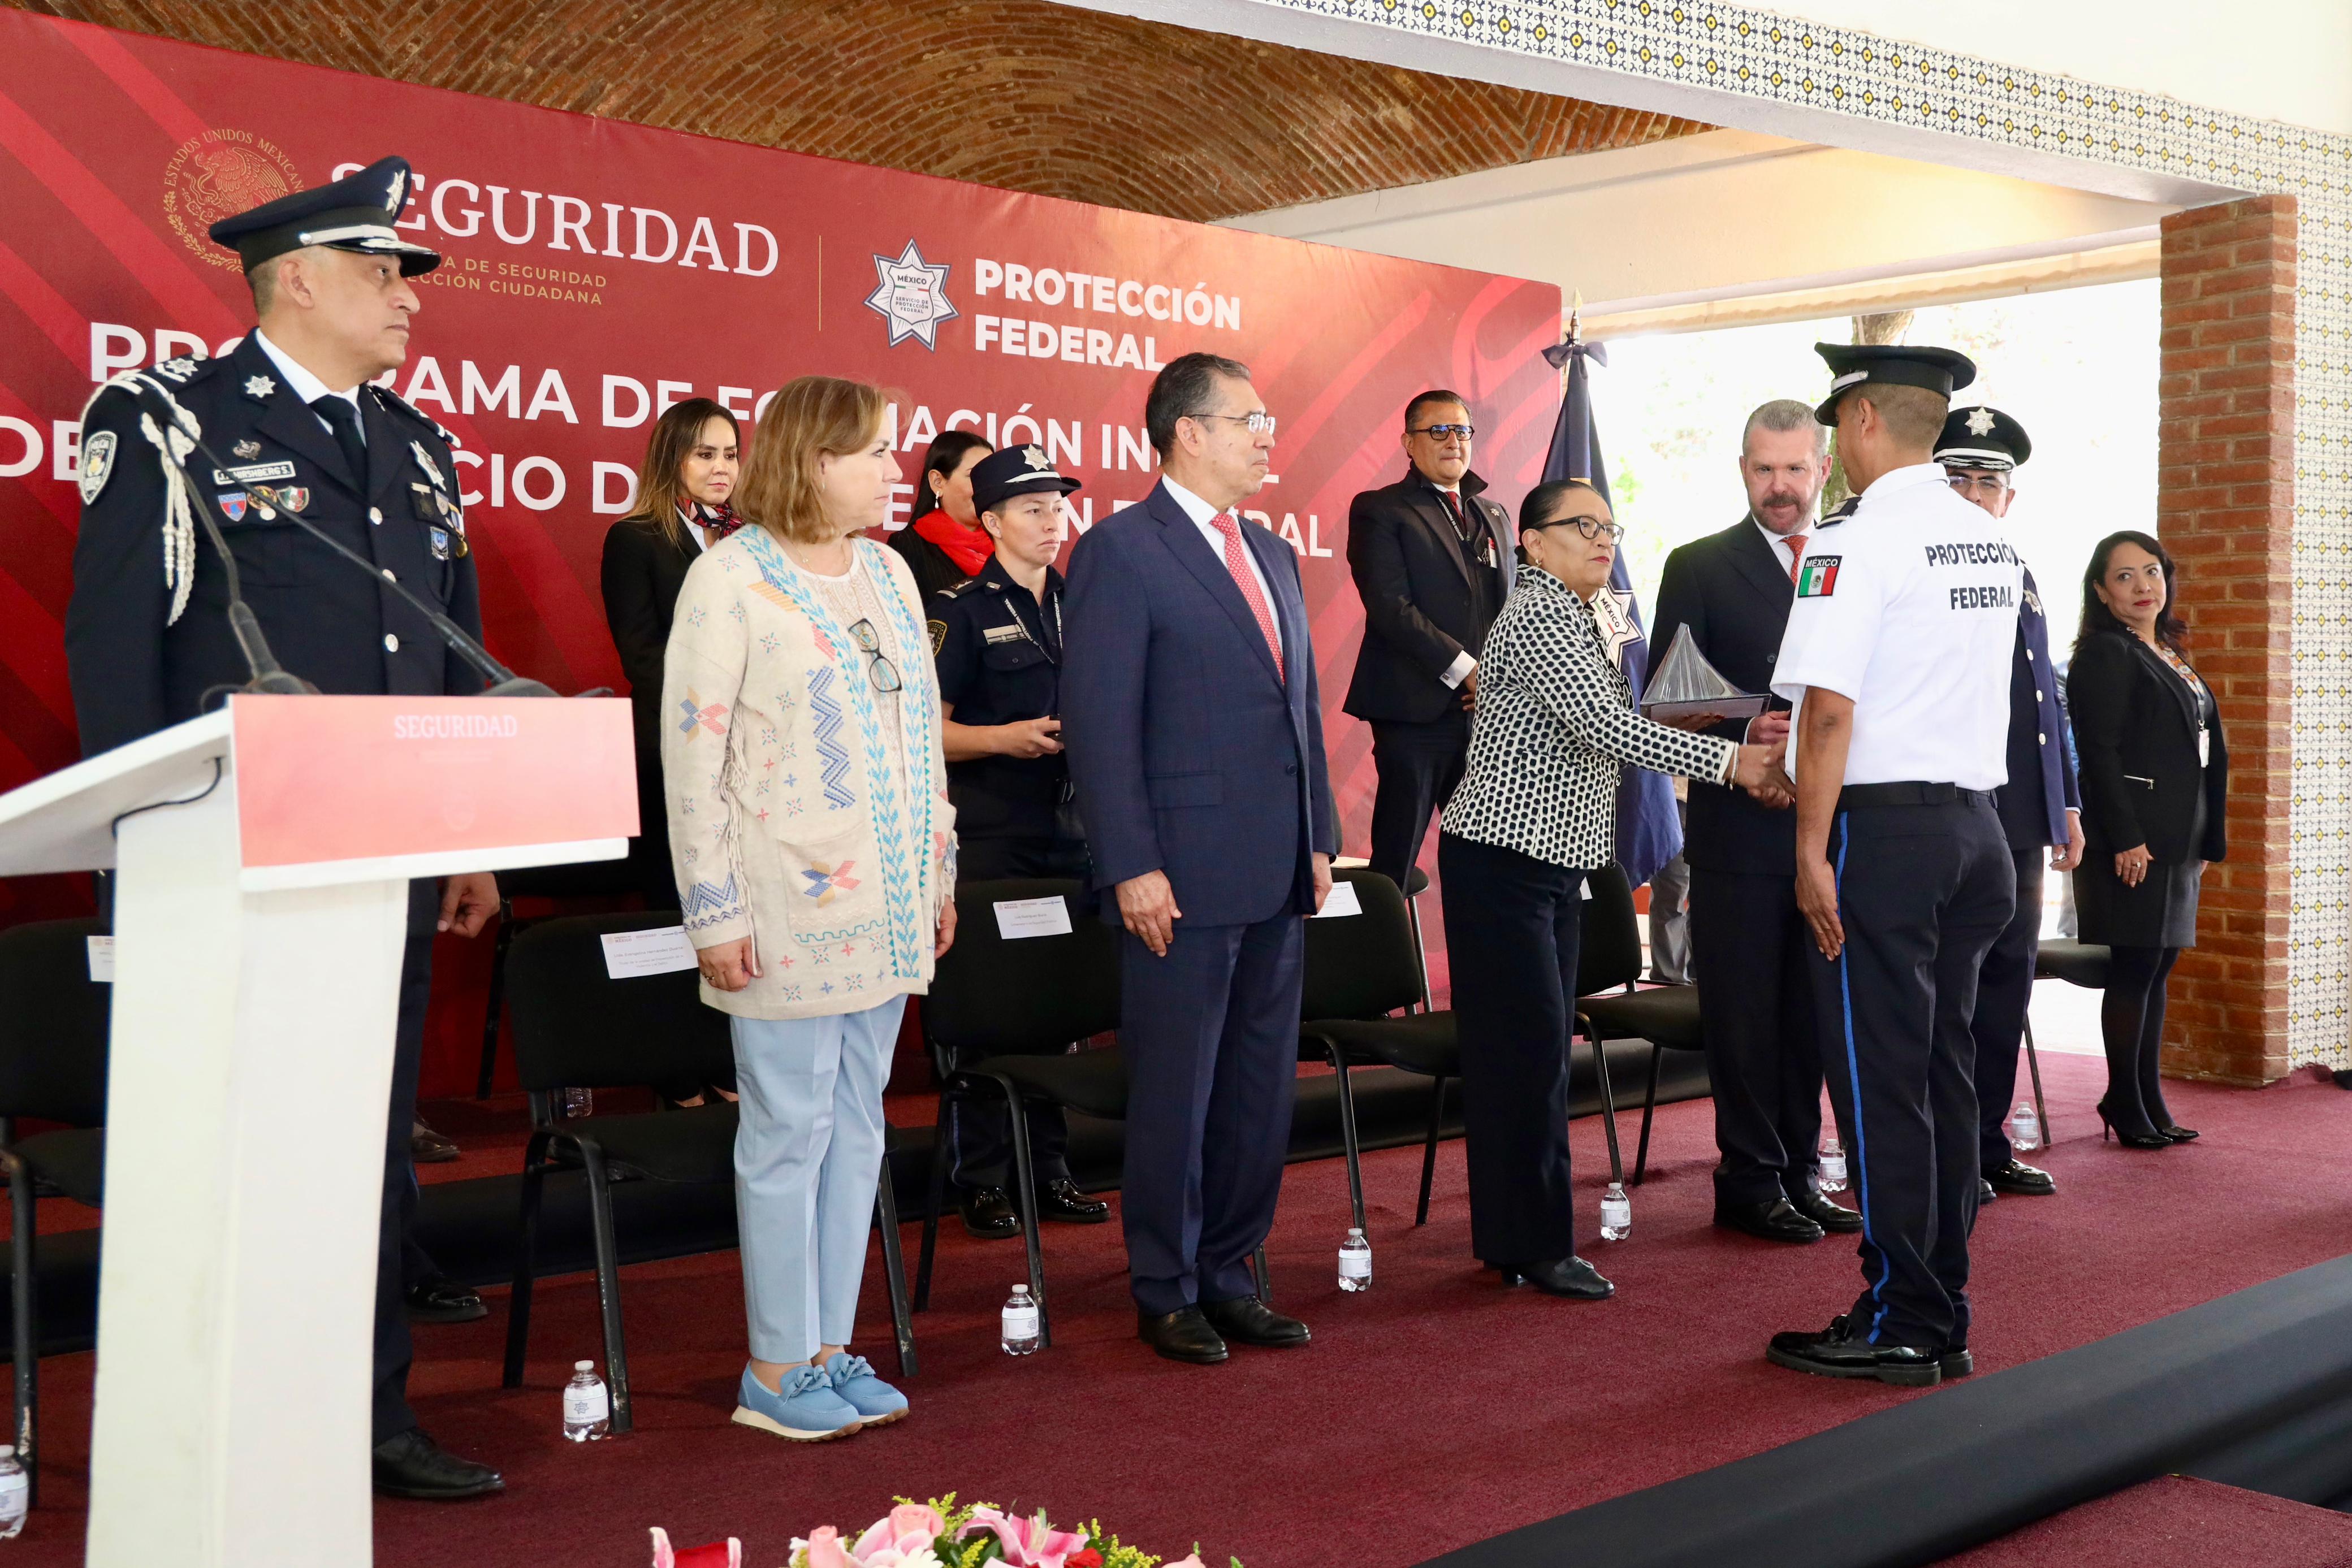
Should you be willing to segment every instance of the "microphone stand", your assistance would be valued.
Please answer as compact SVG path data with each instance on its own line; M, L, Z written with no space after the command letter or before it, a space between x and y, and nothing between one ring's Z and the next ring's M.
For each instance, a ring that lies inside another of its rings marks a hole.
M301 529L392 591L428 621L447 646L486 679L486 689L478 695L495 697L558 696L552 689L538 680L522 677L491 655L476 639L400 582L382 573L375 564L328 534L274 487L247 481L245 486L248 495L297 524ZM227 471L231 466L212 451L193 428L195 421L160 388L145 388L165 404L171 427L191 443L193 449L217 470ZM231 623L250 663L254 656L246 631L249 625L254 643L261 639L259 625L236 593L236 568L232 559L228 567L231 593ZM208 506L198 507L216 547L227 559L227 549ZM255 671L257 682L266 674L258 664ZM297 681L302 689L315 693L316 688ZM193 486L181 464L181 478ZM257 685L252 690L284 689ZM266 643L261 643L263 657L268 657Z

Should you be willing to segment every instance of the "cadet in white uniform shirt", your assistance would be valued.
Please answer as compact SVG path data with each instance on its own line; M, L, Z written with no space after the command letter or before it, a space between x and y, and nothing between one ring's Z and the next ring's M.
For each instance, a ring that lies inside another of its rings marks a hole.
M1798 800L1797 898L1820 950L1811 965L1826 1076L1855 1162L1864 1290L1824 1332L1776 1334L1767 1354L1775 1364L1821 1375L1923 1386L1971 1370L1967 1278L1979 1176L1971 1023L1979 968L2014 909L2015 874L1991 793L2005 781L2011 672L2022 568L1991 517L1953 493L1930 456L1955 388L1974 380L1974 364L1955 351L1930 348L1819 345L1835 380L1818 417L1837 428L1840 455L1862 498L1849 518L1821 525L1801 564L1794 603L1775 667L1774 691L1795 703L1790 754Z

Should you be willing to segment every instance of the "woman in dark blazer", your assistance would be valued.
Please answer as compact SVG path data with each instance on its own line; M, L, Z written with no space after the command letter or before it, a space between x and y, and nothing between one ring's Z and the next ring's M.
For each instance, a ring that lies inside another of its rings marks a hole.
M656 421L639 472L635 509L609 528L603 549L601 578L606 616L632 700L642 831L631 846L631 858L650 908L676 908L678 897L670 853L659 756L664 659L675 608L688 569L705 549L720 541L739 525L730 505L742 464L739 425L734 414L709 398L693 398L671 406Z
M1567 1127L1568 1062L1585 874L1614 858L1614 805L1620 772L1626 765L1754 789L1777 772L1786 716L1771 727L1775 743L1757 746L1668 728L1633 712L1630 688L1613 656L1620 610L1604 597L1621 530L1592 487L1570 480L1539 486L1522 504L1519 537L1525 564L1484 645L1465 775L1443 813L1439 862L1462 1069L1474 1252L1510 1284L1527 1282L1549 1294L1597 1301L1614 1288L1574 1252Z
M928 614L934 596L977 576L994 550L995 540L982 526L972 502L971 468L995 450L991 442L967 430L949 430L937 436L927 450L914 511L908 526L888 535L885 542L908 560Z
M2157 538L2126 530L2100 541L2085 571L2081 628L2068 677L2069 706L2079 752L2086 852L2074 881L2081 941L2109 946L2114 952L2101 1016L2110 1084L2099 1108L2104 1123L2127 1147L2158 1149L2198 1136L2173 1122L2160 1089L2159 1062L2167 978L2181 949L2194 946L2200 876L2206 863L2224 859L2228 757L2214 695L2182 655L2186 625L2174 612L2176 567Z

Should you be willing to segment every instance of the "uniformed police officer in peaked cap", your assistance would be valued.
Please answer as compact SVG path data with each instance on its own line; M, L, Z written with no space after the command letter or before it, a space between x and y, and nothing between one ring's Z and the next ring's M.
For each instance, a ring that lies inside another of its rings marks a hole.
M1983 958L2014 911L2016 876L1993 800L2003 780L2021 568L1991 518L1954 494L1932 457L1953 392L1975 375L1965 356L1934 348L1821 345L1834 380L1818 417L1836 428L1841 458L1862 499L1850 516L1815 530L1775 668L1774 692L1796 704L1790 749L1797 795L1797 900L1819 947L1811 967L1826 1074L1853 1146L1864 1289L1825 1331L1776 1334L1767 1354L1775 1364L1821 1375L1921 1386L1969 1371L1969 1239L1979 1202L1978 1123L1970 1025Z
M2003 1125L2016 1084L2018 1057L2032 989L2042 905L2044 851L2051 870L2068 873L2079 862L2084 847L2077 779L2068 752L2046 615L2030 570L2025 570L2011 672L2005 783L1997 793L1996 808L2016 867L2017 905L2011 920L1992 946L1980 975L1973 1030L1980 1122L1981 1200L2000 1195L2042 1196L2055 1193L2051 1175L2017 1159ZM2021 424L2003 412L1980 405L1951 412L1934 453L1953 490L1997 519L2004 517L2015 493L2011 476L2030 457L2032 444Z
M184 460L196 503L211 508L237 563L243 592L285 669L331 694L469 695L485 684L389 586L394 580L478 635L478 601L449 443L435 423L372 380L404 362L418 297L407 280L442 259L394 231L411 185L408 163L389 157L342 181L287 196L212 226L211 236L241 256L259 324L225 358L165 361L144 390L111 382L86 410L80 471L82 511L65 640L84 752L94 755L194 716L249 678L226 616L226 578L217 557L171 518L156 411L166 394L194 415L216 462L193 452ZM498 905L493 878L474 874L412 883L385 1154L374 1337L373 1475L380 1492L427 1500L477 1496L502 1487L497 1471L442 1452L419 1428L404 1396L411 1354L402 1259L415 1195L409 1149L435 930L476 934ZM247 488L266 485L376 568L381 579L334 555Z
M996 452L974 465L971 477L974 509L996 548L974 578L933 598L930 624L943 712L949 792L957 813L959 881L1051 877L1091 883L1092 865L1074 807L1059 716L1064 579L1053 564L1064 538L1062 498L1081 483L1059 473L1045 451L1034 444ZM1001 1103L959 1103L950 1108L963 1223L977 1237L1001 1239L1020 1234L1019 1213L1007 1189L1012 1172L1009 1121ZM1040 1218L1086 1224L1107 1222L1109 1206L1077 1190L1066 1166L1067 1127L1058 1108L1034 1105L1026 1112Z

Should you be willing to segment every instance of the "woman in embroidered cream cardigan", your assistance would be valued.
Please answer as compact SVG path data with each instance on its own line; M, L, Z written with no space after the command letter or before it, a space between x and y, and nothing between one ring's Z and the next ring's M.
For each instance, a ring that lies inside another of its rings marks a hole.
M924 992L953 935L954 833L945 783L938 695L916 586L903 559L858 534L882 522L899 471L886 429L886 397L864 383L807 376L778 392L758 423L736 504L751 522L693 562L679 598L665 663L663 756L667 817L686 928L698 951L705 1002L730 1015L741 1102L735 1164L751 1349L734 1421L791 1438L819 1440L900 1418L908 1402L848 1350L884 1149L882 1094L907 996Z

